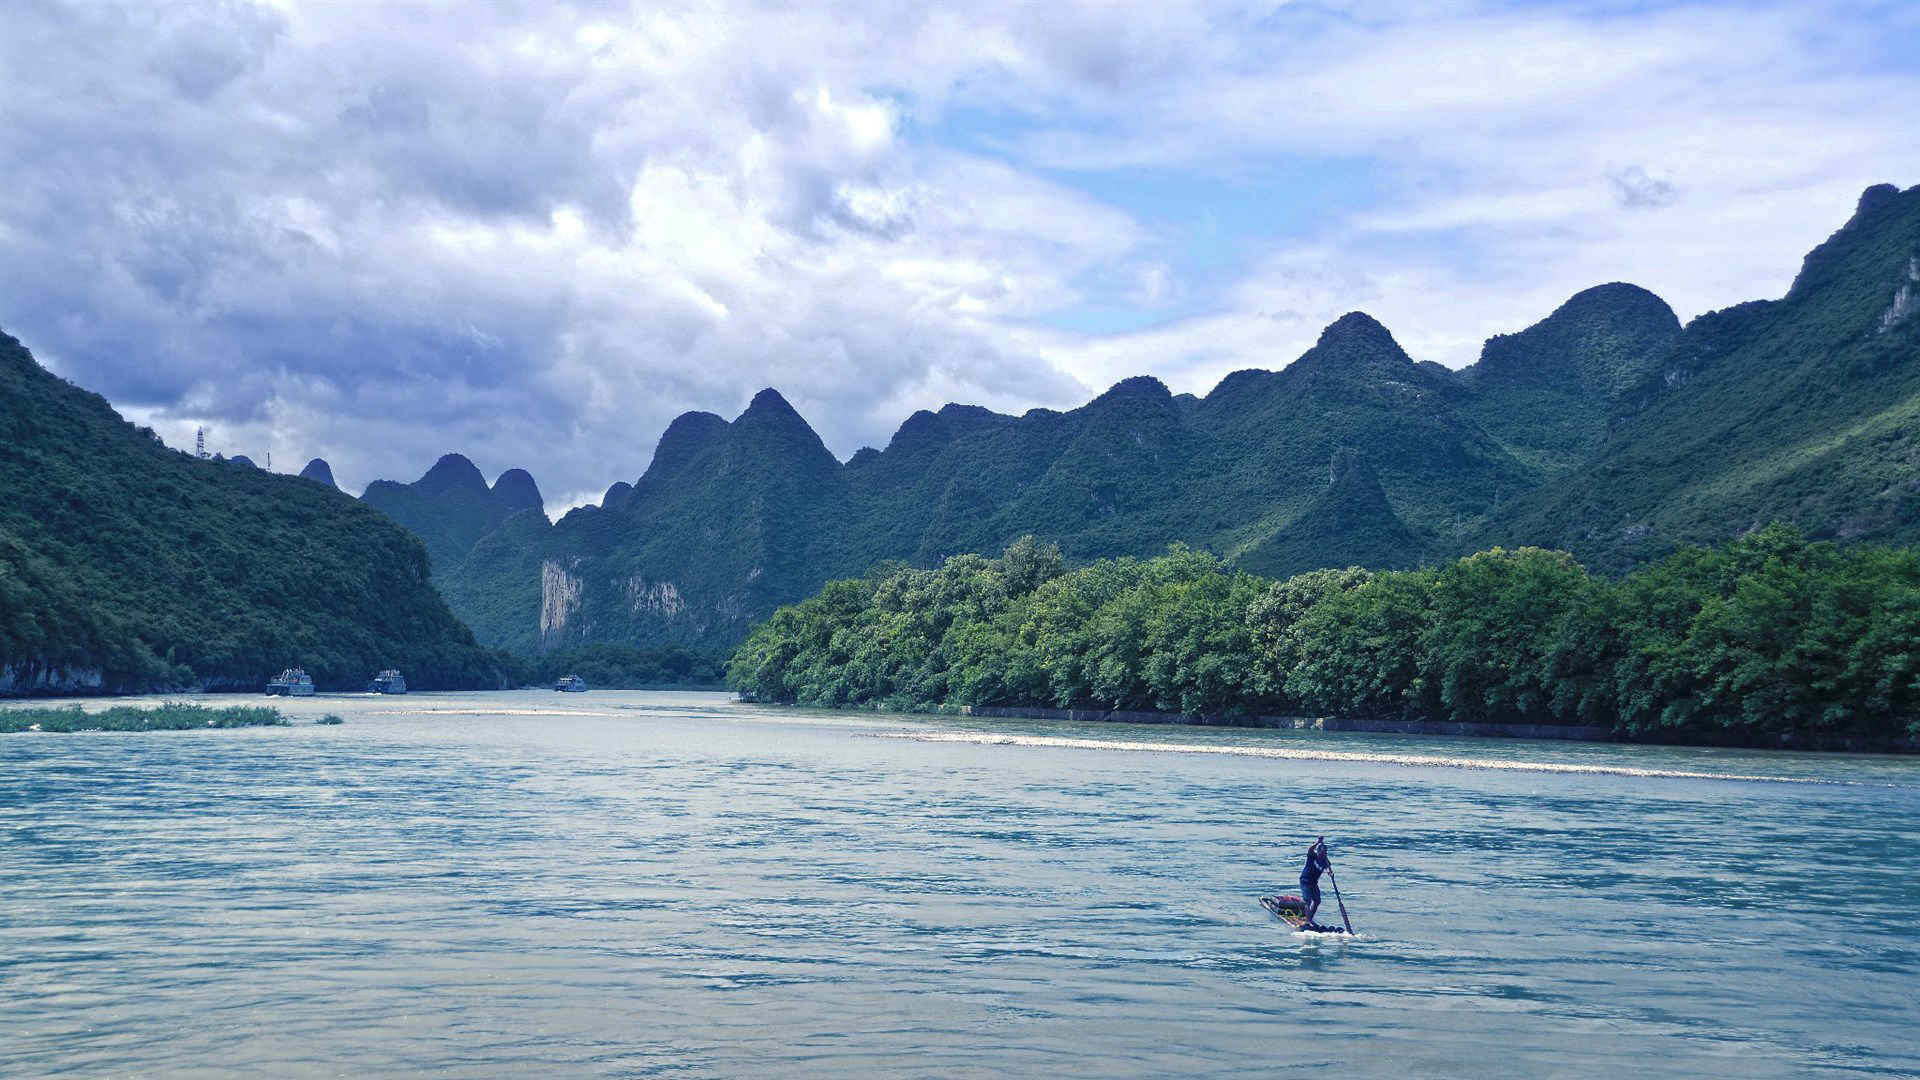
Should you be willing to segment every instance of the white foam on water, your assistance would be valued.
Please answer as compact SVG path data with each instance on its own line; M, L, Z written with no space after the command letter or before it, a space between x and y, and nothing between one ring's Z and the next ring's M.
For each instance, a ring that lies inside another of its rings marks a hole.
M1635 777L1802 784L1849 784L1853 782L1815 778L1645 768L1621 765L1601 765L1413 754L1237 745L1210 745L994 733L913 731L877 733L878 737L917 741L1186 754L1224 755L1296 761L1348 762L1423 767Z

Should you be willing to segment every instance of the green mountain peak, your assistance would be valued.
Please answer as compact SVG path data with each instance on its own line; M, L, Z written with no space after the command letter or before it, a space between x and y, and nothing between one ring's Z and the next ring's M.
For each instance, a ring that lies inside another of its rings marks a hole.
M477 541L509 517L531 509L544 517L543 501L533 478L522 469L506 470L491 488L478 468L462 454L450 453L442 456L420 479L410 484L377 479L362 493L362 500L408 528L422 539L436 568L447 573L464 558Z
M1129 401L1142 401L1158 403L1171 401L1172 395L1167 386L1156 377L1143 375L1126 378L1112 385L1109 389L1089 403L1088 408L1098 408L1106 405Z
M298 475L303 478L330 488L337 488L330 466L324 459L313 458L305 465Z
M497 478L490 491L493 500L509 513L531 510L544 511L544 501L537 485L532 476L523 469L513 468L505 471Z
M444 455L413 485L417 493L424 495L440 495L454 492L484 494L489 490L483 474L469 459L457 452Z
M822 475L836 470L840 465L805 419L775 390L767 387L754 396L749 406L731 425L725 442L730 447L731 467L759 475L760 465L752 460L756 455L775 454L784 457L787 465L800 472Z
M1456 381L1474 392L1466 411L1517 458L1554 475L1583 461L1601 443L1623 404L1659 376L1682 329L1675 314L1661 298L1638 286L1616 282L1593 287L1575 294L1544 319L1519 332L1489 338L1476 363L1454 374Z
M1306 377L1404 378L1416 374L1419 370L1385 326L1366 313L1355 311L1342 316L1323 330L1314 346L1280 373L1292 382Z
M807 427L805 421L784 397L776 389L769 387L761 390L752 398L746 410L736 419L735 423L750 421L760 423L786 425L797 424L802 427Z
M642 479L642 485L649 481L660 482L680 472L692 460L724 438L731 425L721 417L710 412L694 411L680 414L670 423L658 441L651 461Z

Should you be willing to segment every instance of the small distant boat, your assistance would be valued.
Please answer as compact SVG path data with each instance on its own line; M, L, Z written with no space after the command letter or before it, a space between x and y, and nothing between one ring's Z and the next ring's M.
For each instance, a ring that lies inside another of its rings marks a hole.
M384 694L407 694L407 688L404 678L398 670L388 669L379 672L368 686L369 692Z
M288 696L292 697L313 696L315 692L313 681L303 669L289 668L267 683L265 693L270 696Z
M588 684L583 679L576 675L569 674L563 677L556 682L554 689L561 692L584 692L589 689Z

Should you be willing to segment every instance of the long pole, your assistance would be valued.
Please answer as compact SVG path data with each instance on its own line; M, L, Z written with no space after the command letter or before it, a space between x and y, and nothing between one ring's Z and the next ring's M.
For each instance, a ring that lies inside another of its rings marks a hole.
M1354 933L1338 888L1337 881L1329 861L1327 865L1327 871L1329 879L1336 897L1336 902L1340 911L1346 931L1352 937Z

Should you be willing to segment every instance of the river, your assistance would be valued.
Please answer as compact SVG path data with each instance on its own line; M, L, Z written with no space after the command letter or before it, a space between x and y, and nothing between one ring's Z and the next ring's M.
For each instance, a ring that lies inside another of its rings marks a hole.
M770 709L703 694L530 692L295 699L292 729L0 736L0 1075L881 1076L1827 1076L1920 1074L1920 761L1912 758L909 717ZM1294 934L1257 906L1262 893L1290 890L1311 835L1325 832L1355 941Z

